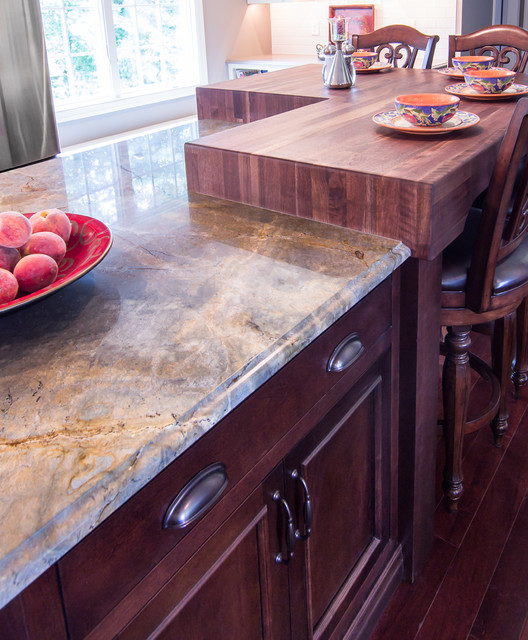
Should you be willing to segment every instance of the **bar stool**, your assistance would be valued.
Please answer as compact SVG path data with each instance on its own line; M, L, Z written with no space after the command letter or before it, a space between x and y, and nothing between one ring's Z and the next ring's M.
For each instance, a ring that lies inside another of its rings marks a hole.
M514 25L493 25L467 34L455 35L449 35L448 66L452 66L452 58L458 54L481 55L494 56L494 66L507 66L517 72L524 72L528 59L528 31Z
M528 148L528 98L523 98L517 103L498 155L482 209L472 209L469 213L464 231L443 253L441 308L441 326L448 327L443 346L445 357L442 378L446 456L443 487L449 510L455 511L463 491L462 460L462 449L467 419L467 411L470 387L470 365L476 362L469 350L471 345L470 332L473 326L493 322L494 330L493 346L494 354L493 372L482 363L477 364L481 372L494 382L499 395L507 383L511 369L511 352L515 323L515 312L528 294L528 166L523 160ZM500 412L491 423L495 438L498 444L507 428L507 420L501 419ZM495 412L500 400L495 397L495 407L491 404L490 415Z
M464 53L472 55L490 55L494 57L494 66L506 66L517 72L524 72L528 61L528 31L514 25L493 25L470 33L449 36L448 65L451 66L453 56ZM516 314L516 345L512 376L515 387L516 394L519 395L522 388L528 381L528 300L524 300L519 307ZM505 389L501 401L501 415L505 410Z
M424 34L412 27L405 25L389 25L368 33L362 34L356 34L352 36L352 44L356 50L361 49L375 49L380 59L384 59L395 67L414 68L418 51L424 51L424 57L422 65L422 69L431 69L436 45L439 40L439 35L431 36Z

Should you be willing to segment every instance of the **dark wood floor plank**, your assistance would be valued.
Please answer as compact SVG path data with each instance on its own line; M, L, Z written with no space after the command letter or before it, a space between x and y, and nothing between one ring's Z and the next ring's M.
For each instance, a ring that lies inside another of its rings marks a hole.
M525 497L524 502L506 545L471 632L479 640L516 640L520 637L528 611L528 543L528 501Z
M454 557L456 550L453 546L439 539L435 539L432 555L426 564L423 573L414 584L402 583L394 595L369 640L412 640L417 633L445 574L446 569Z
M490 432L485 429L466 436L464 446L464 469L466 489L457 514L448 514L441 502L441 472L444 463L443 440L440 434L438 439L437 496L438 507L435 520L435 547L423 573L414 585L405 583L400 586L374 631L371 640L528 640L528 603L523 614L522 601L528 601L528 570L525 565L528 546L525 539L528 534L527 473L524 469L528 460L528 385L516 400L510 388L510 428L505 438L503 450L497 450L491 445ZM474 334L473 350L481 357L489 361L489 337ZM508 578L509 567L514 566L517 553L517 574ZM504 615L517 621L502 622ZM512 602L508 602L509 594L516 592ZM478 398L479 391L473 388L473 397Z
M447 541L456 546L460 546L464 536L494 475L499 464L527 410L527 402L523 400L513 400L513 388L509 404L509 429L503 440L503 448L497 449L494 445L491 429L484 428L465 437L464 446L463 472L464 476L464 492L458 508L458 513L452 514L447 511L443 503L438 505L435 515L435 535ZM441 470L443 466L443 441L439 444L437 482L441 486Z
M452 514L447 511L444 502L440 500L435 515L435 534L445 540L456 546L460 546L464 536L493 477L505 451L526 411L526 401L514 399L512 386L510 395L509 410L509 430L503 440L503 448L497 449L494 445L491 429L485 428L467 435L464 440L463 472L464 476L464 493L459 505L458 513ZM443 440L439 444L438 451L437 490L441 496L442 469L444 461Z
M494 447L492 433L486 429L481 430L469 436L474 436L471 448L465 455L463 460L464 492L460 501L457 514L448 512L444 500L439 505L435 514L435 535L457 547L461 545L464 537L479 506L496 472L497 467L501 460L505 450Z
M417 636L417 640L465 640L469 633L505 544L511 527L515 519L528 487L528 428L517 430L503 457L492 484L484 497L459 550L449 568L421 629Z
M528 640L528 619L526 619L524 625L523 629L519 638L519 640Z

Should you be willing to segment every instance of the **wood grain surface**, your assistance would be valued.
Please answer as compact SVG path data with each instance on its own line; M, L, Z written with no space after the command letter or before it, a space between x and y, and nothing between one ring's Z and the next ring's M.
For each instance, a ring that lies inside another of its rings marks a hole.
M418 258L433 259L461 231L469 204L487 185L497 151L515 104L515 100L461 100L460 109L477 114L482 121L471 129L439 136L417 136L381 128L372 121L373 114L394 109L394 97L406 93L444 92L446 85L455 82L434 70L398 69L357 77L356 86L349 90L330 90L322 84L320 65L315 64L208 86L196 90L200 116L248 123L243 126L202 138L186 145L188 190L255 205L402 240ZM517 82L528 81L528 76L518 76Z

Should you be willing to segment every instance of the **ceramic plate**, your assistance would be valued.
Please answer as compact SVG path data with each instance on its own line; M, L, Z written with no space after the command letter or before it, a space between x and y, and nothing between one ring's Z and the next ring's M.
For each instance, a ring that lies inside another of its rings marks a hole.
M457 83L445 87L446 92L465 98L480 100L493 100L508 99L521 96L528 94L528 86L519 84L513 84L503 92L494 94L488 94L480 93L471 88L465 83Z
M373 73L382 71L393 68L391 64L384 64L380 62L376 62L370 67L366 69L357 69L356 67L356 73L360 74Z
M11 302L0 305L0 314L20 307L53 293L80 278L96 266L107 255L112 243L112 235L108 227L98 220L87 216L67 213L72 225L70 238L67 244L67 251L59 266L58 275L54 283L35 292L21 296ZM28 212L25 216L29 218L33 214Z
M450 77L462 79L464 78L464 74L453 67L446 67L448 68L444 68L438 69L438 72L442 74Z
M439 135L461 130L474 126L480 121L480 118L475 114L458 110L452 118L446 122L438 126L420 126L412 124L399 115L398 110L391 110L393 111L381 112L373 116L373 121L377 124L388 128L394 130L412 134L425 135Z

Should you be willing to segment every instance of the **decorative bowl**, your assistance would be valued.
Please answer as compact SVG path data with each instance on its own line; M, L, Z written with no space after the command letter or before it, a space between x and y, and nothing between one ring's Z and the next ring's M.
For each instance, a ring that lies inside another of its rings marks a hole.
M355 69L367 69L371 67L378 59L378 55L376 52L364 51L357 51L352 53L352 58Z
M485 69L491 68L495 59L491 56L458 56L452 58L453 67L462 74L470 70Z
M422 93L424 94L414 94L402 95L395 98L395 105L398 112L403 118L414 125L423 126L439 126L454 116L459 106L460 100L457 96L445 94Z
M515 72L504 68L492 67L488 69L470 70L464 74L465 83L474 90L480 93L488 93L486 94L500 93L507 89L513 84L516 74Z
M91 217L79 214L67 213L72 226L65 256L59 264L58 276L54 283L44 288L28 294L23 293L11 302L0 305L0 315L41 299L49 295L75 281L90 271L106 256L112 245L112 234L109 228L101 221ZM32 213L24 213L27 218L31 217Z

